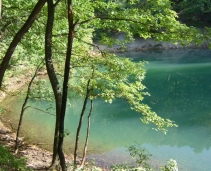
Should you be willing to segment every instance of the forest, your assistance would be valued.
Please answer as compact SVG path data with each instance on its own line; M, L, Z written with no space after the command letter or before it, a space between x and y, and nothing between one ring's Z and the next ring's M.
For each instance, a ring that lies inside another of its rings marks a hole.
M35 109L48 113L49 109L55 117L54 130L52 145L52 157L48 169L60 168L62 171L86 169L86 158L91 125L90 121L95 101L101 100L109 104L120 99L126 102L131 110L141 114L140 119L143 124L154 124L157 131L162 131L165 135L169 127L177 127L176 123L172 120L161 117L142 101L151 94L143 82L146 76L145 61L135 62L126 57L120 57L116 54L101 49L99 45L109 47L120 44L122 53L126 50L127 43L134 41L137 36L144 39L152 39L156 41L168 42L185 46L192 44L199 46L204 43L207 48L211 47L211 1L207 0L124 0L35 0L9 0L5 1L0 0L0 80L1 96L15 95L24 90L23 97L23 103L20 107L19 120L14 129L16 133L13 152L17 157L20 152L19 148L22 136L21 131L25 129L22 125L24 114L30 108L29 101L48 101L51 105L43 109ZM84 100L77 112L78 118L74 141L73 158L69 167L64 150L64 141L70 132L65 129L65 119L67 112L67 107L72 105L70 100L80 98ZM122 169L129 170L152 170L142 159L137 160L137 165ZM83 148L79 149L79 140L82 136L81 132L83 120L87 116L87 134L83 137L85 141ZM10 162L5 155L0 162L0 167L6 171L13 164L4 163L3 158ZM19 169L17 165L10 170L28 170L22 164ZM138 156L137 148L131 148L131 154ZM170 170L172 162L161 169L166 171ZM8 112L1 107L1 119ZM123 40L115 37L120 34L125 36ZM11 84L18 87L12 91ZM0 152L6 153L1 145ZM117 167L112 170L122 170ZM79 160L79 151L81 156Z

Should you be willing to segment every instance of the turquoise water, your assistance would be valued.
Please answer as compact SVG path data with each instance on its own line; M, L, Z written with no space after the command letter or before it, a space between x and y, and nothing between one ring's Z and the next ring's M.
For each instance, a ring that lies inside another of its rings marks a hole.
M186 171L209 171L211 167L211 98L211 50L199 49L197 50L173 50L130 53L124 55L132 58L135 61L146 60L150 63L146 65L147 73L144 82L151 96L145 98L144 103L147 103L158 115L173 120L178 124L179 128L171 128L166 135L161 132L153 131L153 125L145 125L140 122L141 115L135 112L131 111L126 102L119 100L114 101L111 105L101 101L94 101L94 108L91 120L91 128L89 145L88 150L89 155L88 160L95 156L97 164L106 167L114 163L130 162L129 154L126 150L128 146L137 143L146 148L152 156L151 163L156 170L170 158L177 160L179 170ZM32 109L27 109L24 120L24 127L28 128L22 131L24 135L28 134L31 141L38 143L42 143L45 148L51 148L53 138L55 117ZM83 100L75 98L72 102L72 107L67 109L66 123L66 128L71 134L65 139L65 149L68 154L72 152L75 139L75 132L79 117ZM18 118L17 114L20 110L19 106L21 101L8 100L7 103L10 111L8 115L15 122ZM42 101L35 103L31 100L30 104L43 109L49 105ZM85 135L87 119L84 119L83 131L81 137ZM80 147L83 147L84 137L80 140ZM55 112L50 110L49 112Z

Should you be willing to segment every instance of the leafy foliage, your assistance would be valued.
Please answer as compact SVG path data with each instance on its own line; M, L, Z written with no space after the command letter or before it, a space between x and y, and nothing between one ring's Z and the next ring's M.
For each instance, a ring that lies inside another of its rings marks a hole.
M64 158L62 149L64 130L64 121L66 103L66 82L69 76L69 66L70 68L70 75L69 88L84 97L87 90L91 93L88 94L91 100L100 98L110 103L114 100L118 98L125 100L131 105L131 109L140 113L144 116L140 119L147 124L151 122L158 127L155 129L166 131L166 127L176 126L172 121L159 117L156 113L152 111L148 105L142 104L142 101L145 95L150 95L145 91L145 87L142 83L145 76L144 62L134 63L130 59L118 57L115 55L100 51L99 46L93 43L93 33L100 30L100 43L111 46L115 44L120 44L124 47L127 42L134 40L134 35L136 34L145 39L150 38L157 40L184 44L193 43L199 44L210 38L210 29L207 30L205 35L199 30L193 27L188 27L177 20L177 13L171 9L171 2L168 0L122 0L124 1L98 0L92 1L78 0L68 1L69 9L69 18L67 14L67 3L64 1L59 1L48 0L48 8L45 6L17 48L9 65L18 67L19 65L32 66L36 65L45 57L51 82L55 81L56 85L52 85L55 97L57 110L56 117L57 117L55 133L55 138L59 130L59 143L60 145L58 153L61 154L60 159ZM12 38L19 28L25 23L26 19L36 2L35 0L31 1L18 0L14 1L11 0L3 3L3 14L0 28L1 34L0 53L1 57L5 52L7 47ZM41 95L43 99L46 94L52 94L46 87L44 91L34 91L34 95ZM110 32L125 34L122 40L114 38ZM63 95L61 92L61 84L64 78ZM71 62L66 65L65 60L71 58ZM65 170L65 161L63 160L62 168ZM42 87L42 84L37 83L35 87ZM54 8L55 10L55 19L53 22ZM65 65L65 80L64 77L64 63ZM46 19L48 24L45 32L46 23ZM51 12L51 16L46 13ZM61 100L61 95L65 98ZM67 42L67 34L69 42ZM55 144L58 142L56 139ZM93 47L98 49L97 51Z
M140 145L136 144L128 147L128 151L130 152L130 155L134 160L137 165L138 166L132 166L126 163L127 164L115 165L111 166L112 170L115 171L153 171L153 170L149 164L146 162L149 161L151 155L149 154L147 150L141 147ZM169 159L166 165L161 167L161 170L164 171L178 171L177 163L175 160L171 159Z
M178 171L177 162L175 160L171 159L170 158L167 162L167 166L166 164L163 168L162 166L162 171Z
M165 120L160 117L154 112L151 111L150 107L146 105L141 103L145 95L149 95L149 93L144 91L146 87L142 83L145 76L145 72L144 65L147 62L140 62L136 63L127 58L117 57L116 55L104 53L103 55L99 54L94 57L90 56L85 59L81 59L77 58L78 61L83 61L76 65L72 71L73 80L70 84L71 89L78 92L79 94L84 95L86 91L87 82L90 78L91 80L89 87L91 91L90 95L90 99L100 98L106 102L110 103L114 100L118 98L122 99L126 101L131 105L131 109L136 111L144 115L142 121L147 124L151 122L155 124L158 129L166 131L165 127L177 126L169 120ZM72 59L75 60L75 58Z
M194 21L192 22L199 25L199 21L201 21L202 25L203 26L209 24L206 22L210 22L211 10L211 2L208 0L179 0L181 1L172 0L174 9L179 13L180 18L184 20L185 18L186 22Z
M9 44L16 33L24 23L27 18L28 17L36 2L36 0L29 1L29 0L25 1L23 0L11 1L12 0L3 2L3 13L2 18L0 21L0 30L1 34L0 39L0 46L1 50L0 54L1 58L5 53ZM45 15L40 15L39 20L39 22L37 19L33 26L30 30L22 40L21 44L17 47L12 59L10 62L11 65L30 64L39 63L40 58L37 58L43 56L43 48L44 37L45 36L40 33L43 32L45 27L42 23L45 18Z
M137 165L137 166L141 167L139 166L143 166L143 168L145 168L149 170L151 170L150 165L149 167L149 163L148 165L147 162L150 158L151 155L148 152L145 148L141 148L140 145L133 145L129 147L128 148L129 153L130 151L130 156L133 158Z
M26 168L26 163L25 159L21 158L22 159L15 158L9 151L9 150L2 146L0 146L0 171L9 171L7 170L14 171L18 170L21 171L28 171L32 169Z
M45 80L47 79L43 79L37 78L33 83L31 92L30 93L30 98L33 99L37 100L37 101L41 100L45 100L51 102L53 101L53 92L49 85L49 83Z

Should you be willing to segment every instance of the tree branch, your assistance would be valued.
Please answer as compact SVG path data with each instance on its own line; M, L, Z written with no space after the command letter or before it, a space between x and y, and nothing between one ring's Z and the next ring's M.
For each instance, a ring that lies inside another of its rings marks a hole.
M54 5L55 8L61 0L57 0L57 1Z
M4 75L5 72L8 66L10 60L14 51L15 51L16 47L21 40L22 38L32 25L35 20L37 16L40 12L42 8L46 2L46 0L39 0L32 11L30 15L21 29L18 31L10 45L4 57L0 67L0 88L1 88Z
M27 107L25 107L28 101L31 90L31 87L33 82L37 75L38 71L42 68L41 65L43 64L43 60L38 66L34 74L29 83L28 87L27 92L24 103L23 103L20 116L18 127L16 135L15 146L15 153L19 152L18 151L18 145L19 147L18 139L22 123L24 112Z
M34 109L42 112L53 116L57 116L56 115L49 112L47 112L41 109L31 106L26 106L25 109L29 108L33 108Z

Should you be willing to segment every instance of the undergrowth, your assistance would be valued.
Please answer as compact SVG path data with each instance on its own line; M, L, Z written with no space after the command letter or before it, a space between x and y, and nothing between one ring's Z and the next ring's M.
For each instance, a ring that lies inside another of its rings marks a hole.
M26 168L26 160L23 158L19 158L21 159L14 157L16 156L12 155L6 147L0 146L0 171L29 171L32 169Z

